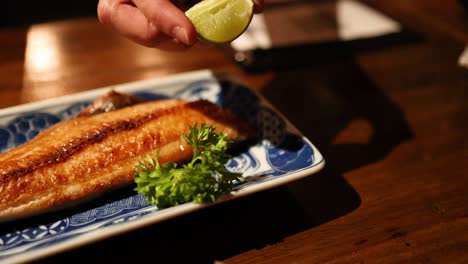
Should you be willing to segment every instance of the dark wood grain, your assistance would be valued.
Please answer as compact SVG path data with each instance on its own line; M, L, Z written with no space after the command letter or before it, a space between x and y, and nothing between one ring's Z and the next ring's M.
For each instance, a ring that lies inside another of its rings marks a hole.
M142 47L127 41L103 26L94 18L73 19L24 27L3 28L0 32L0 107L6 107L120 83L164 76L187 71L208 68L247 85L265 96L320 149L327 162L325 169L319 173L290 184L78 248L41 260L52 263L61 263L71 259L129 262L154 260L163 263L291 263L468 263L468 140L468 70L457 66L458 57L468 42L468 15L458 1L408 1L404 0L390 1L364 1L403 23L413 37L387 39L356 45L307 46L301 63L249 73L237 65L225 47L205 45L201 43L182 53L170 53Z

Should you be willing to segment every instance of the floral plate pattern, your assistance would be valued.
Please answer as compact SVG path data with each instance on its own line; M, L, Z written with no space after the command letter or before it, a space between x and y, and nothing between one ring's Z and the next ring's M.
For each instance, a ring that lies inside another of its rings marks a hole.
M0 152L6 151L30 140L46 128L65 119L72 118L97 97L112 89L133 94L149 100L157 100L169 98L179 98L187 100L207 99L225 108L230 109L257 127L261 140L230 160L226 165L230 170L242 172L249 180L239 183L232 194L222 198L216 203L247 195L283 184L310 175L323 167L324 161L321 155L308 139L291 131L291 125L257 95L247 88L234 82L218 79L209 71L197 71L159 79L149 80L103 88L66 97L0 110ZM92 204L84 208L80 207L71 213L49 219L32 219L31 223L17 227L11 223L0 230L0 262L28 261L134 229L188 213L212 205L188 203L174 207L160 210L147 202L143 196L135 193L130 193Z

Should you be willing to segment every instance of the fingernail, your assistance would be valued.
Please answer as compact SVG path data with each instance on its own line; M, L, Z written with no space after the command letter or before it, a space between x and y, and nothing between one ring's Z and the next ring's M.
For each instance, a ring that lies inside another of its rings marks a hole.
M189 41L187 33L185 29L179 26L176 26L172 31L172 36L181 42L187 45L191 44L189 42Z

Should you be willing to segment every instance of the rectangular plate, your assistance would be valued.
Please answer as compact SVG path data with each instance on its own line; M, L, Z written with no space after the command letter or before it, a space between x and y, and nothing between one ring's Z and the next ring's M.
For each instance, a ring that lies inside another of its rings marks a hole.
M21 262L28 261L66 250L178 216L216 204L278 186L310 175L320 170L324 165L323 157L307 138L303 136L280 114L276 111L262 98L246 87L230 81L217 79L211 71L205 70L180 74L167 77L112 86L72 95L0 110L0 151L3 152L29 140L46 128L55 123L74 116L96 98L112 89L140 96L150 100L169 98L181 98L186 100L207 99L233 111L258 127L261 137L260 141L229 161L227 165L231 170L243 172L249 180L239 184L231 194L219 198L217 202L209 204L201 204L189 203L161 210L147 203L144 197L135 193L122 198L103 202L94 207L83 209L61 218L47 221L39 219L28 226L19 229L12 227L2 228L0 232L0 262Z

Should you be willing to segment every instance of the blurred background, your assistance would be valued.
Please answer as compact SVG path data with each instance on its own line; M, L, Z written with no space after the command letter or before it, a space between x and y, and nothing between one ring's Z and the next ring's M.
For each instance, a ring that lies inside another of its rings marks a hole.
M77 17L95 17L98 0L63 1L57 0L43 0L39 1L29 1L25 2L11 1L3 1L2 6L3 13L0 17L0 27L5 28L5 27L26 26L31 24Z
M27 3L15 1L3 1L2 6L4 11L0 19L0 27L21 26L42 22L60 20L69 18L84 17L91 17L96 16L96 8L98 0L63 1L58 0L44 0L40 1L28 1ZM299 1L277 0L266 0L265 2L269 4L274 4L290 2L297 2ZM458 0L459 4L464 6L465 10L468 10L468 0ZM334 1L318 0L306 0L301 2L319 3L322 2L332 2Z

